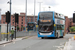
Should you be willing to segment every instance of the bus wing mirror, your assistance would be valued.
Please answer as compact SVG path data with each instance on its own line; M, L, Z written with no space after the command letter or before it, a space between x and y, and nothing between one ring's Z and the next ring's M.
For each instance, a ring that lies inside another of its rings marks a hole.
M39 24L39 19L38 21L38 26Z

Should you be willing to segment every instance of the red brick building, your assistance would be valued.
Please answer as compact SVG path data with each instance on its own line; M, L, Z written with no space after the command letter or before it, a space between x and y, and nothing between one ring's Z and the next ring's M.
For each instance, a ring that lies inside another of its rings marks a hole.
M67 29L69 28L69 21L68 16L65 16L65 33L67 33Z
M67 32L67 28L68 29L73 26L75 26L75 23L73 23L73 18L68 18L66 15L65 18L66 19L65 22L65 32Z
M19 25L19 30L21 31L22 30L21 27L24 26L25 28L25 13L20 13L19 17L19 21L17 25L18 27ZM65 33L67 33L67 28L68 30L70 26L74 26L75 24L74 22L73 24L73 19L72 18L68 18L68 16L65 16ZM27 18L27 23L30 22L34 22L34 15L28 15ZM1 17L1 24L6 24L6 15L4 13ZM11 15L11 25L15 26L15 19L14 15ZM35 16L35 22L37 22L37 16Z
M21 27L25 27L25 13L20 13L19 17L19 21L17 25L18 27L19 25L19 29L21 32ZM28 15L27 18L27 23L30 22L34 22L34 15ZM1 24L7 24L6 21L6 15L4 13L1 17ZM11 25L15 26L15 19L14 15L11 15ZM37 22L37 16L35 16L35 22Z

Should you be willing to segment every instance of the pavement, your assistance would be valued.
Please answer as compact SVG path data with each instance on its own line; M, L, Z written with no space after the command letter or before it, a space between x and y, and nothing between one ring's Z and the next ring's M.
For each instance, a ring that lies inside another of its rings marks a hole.
M21 37L11 40L7 40L9 41L4 40L0 41L0 45L1 45L13 42L21 40L26 39L30 37L33 37L31 36L24 36L26 37Z
M70 37L68 41L66 42L64 47L63 50L75 50L75 38L74 37Z

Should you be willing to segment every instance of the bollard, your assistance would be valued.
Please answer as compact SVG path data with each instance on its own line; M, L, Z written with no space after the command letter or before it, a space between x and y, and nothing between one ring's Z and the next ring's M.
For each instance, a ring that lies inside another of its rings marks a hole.
M74 36L74 41L75 39L75 34Z

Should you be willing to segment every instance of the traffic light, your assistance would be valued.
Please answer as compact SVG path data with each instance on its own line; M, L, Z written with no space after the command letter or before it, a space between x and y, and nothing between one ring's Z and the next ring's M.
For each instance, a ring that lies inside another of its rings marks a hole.
M10 12L8 10L6 13L6 22L9 23L10 21Z
M75 13L73 13L73 23L75 23Z
M18 23L18 20L19 14L16 14L15 12L15 23Z

